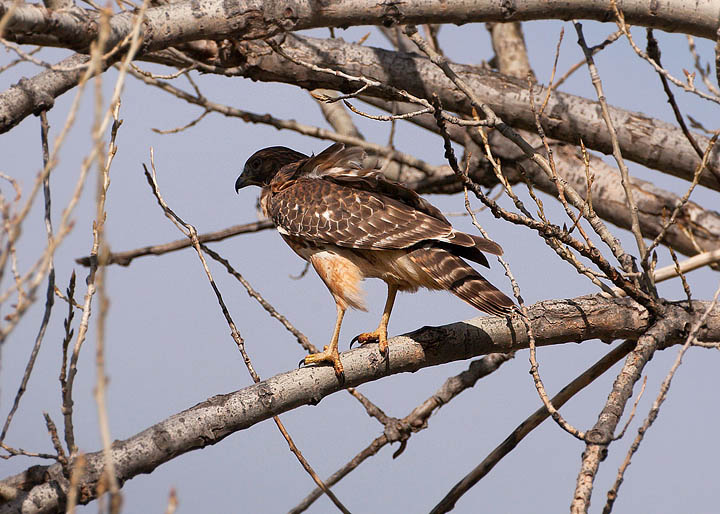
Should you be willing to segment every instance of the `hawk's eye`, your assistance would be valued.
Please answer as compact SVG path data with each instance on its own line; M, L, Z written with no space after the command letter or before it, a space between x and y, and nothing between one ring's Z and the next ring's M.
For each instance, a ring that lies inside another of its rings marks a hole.
M261 159L258 157L254 157L256 158L251 159L249 163L250 168L253 170L258 170L261 166Z

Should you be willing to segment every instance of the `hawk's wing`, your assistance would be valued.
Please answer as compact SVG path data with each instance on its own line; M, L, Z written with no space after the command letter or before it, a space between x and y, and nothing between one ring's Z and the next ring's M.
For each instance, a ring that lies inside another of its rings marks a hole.
M362 164L366 157L365 151L358 147L347 147L341 143L335 143L319 154L308 159L300 164L296 177L304 176L310 178L322 178L346 186L367 191L375 192L394 199L441 221L450 224L441 211L425 200L414 191L400 184L389 179L378 170L365 168Z
M458 248L457 254L487 265L487 261L479 249L499 255L503 252L499 245L486 239L456 231L444 219L439 219L410 205L375 191L340 185L345 180L336 181L329 177L315 178L304 174L275 191L269 203L270 216L281 233L300 237L310 241L360 249L400 249L409 248L424 242L435 242L441 246ZM366 182L361 179L358 185Z

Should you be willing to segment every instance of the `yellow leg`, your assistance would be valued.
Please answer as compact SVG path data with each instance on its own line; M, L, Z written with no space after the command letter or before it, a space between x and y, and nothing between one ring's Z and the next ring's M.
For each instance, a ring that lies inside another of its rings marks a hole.
M370 342L378 341L379 346L379 350L382 355L386 355L388 343L387 342L387 330L388 324L398 289L394 286L388 284L388 293L386 302L379 326L375 331L361 334L355 338L361 345Z
M343 378L343 367L339 358L338 345L338 340L341 326L345 311L345 308L337 304L337 315L335 329L329 346L325 346L323 352L312 354L305 357L304 362L305 365L322 362L332 362L337 377L342 380Z

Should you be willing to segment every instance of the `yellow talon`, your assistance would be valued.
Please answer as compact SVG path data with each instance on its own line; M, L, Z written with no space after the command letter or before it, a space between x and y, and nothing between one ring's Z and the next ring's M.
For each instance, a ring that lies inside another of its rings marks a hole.
M379 346L378 349L382 355L386 355L387 351L388 344L387 339L387 331L380 327L372 332L363 333L358 335L355 339L361 345L373 342L378 342Z
M344 370L336 347L335 351L331 351L326 345L323 352L312 354L305 357L304 362L305 365L323 362L330 362L332 363L337 377L342 379Z

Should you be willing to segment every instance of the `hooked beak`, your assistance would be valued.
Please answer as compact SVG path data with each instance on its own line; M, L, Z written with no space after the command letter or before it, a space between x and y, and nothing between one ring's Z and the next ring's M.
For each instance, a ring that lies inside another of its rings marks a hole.
M251 182L247 180L245 176L244 175L240 175L237 179L235 183L235 187L236 193L238 193L240 189L241 189L249 185L251 185Z

